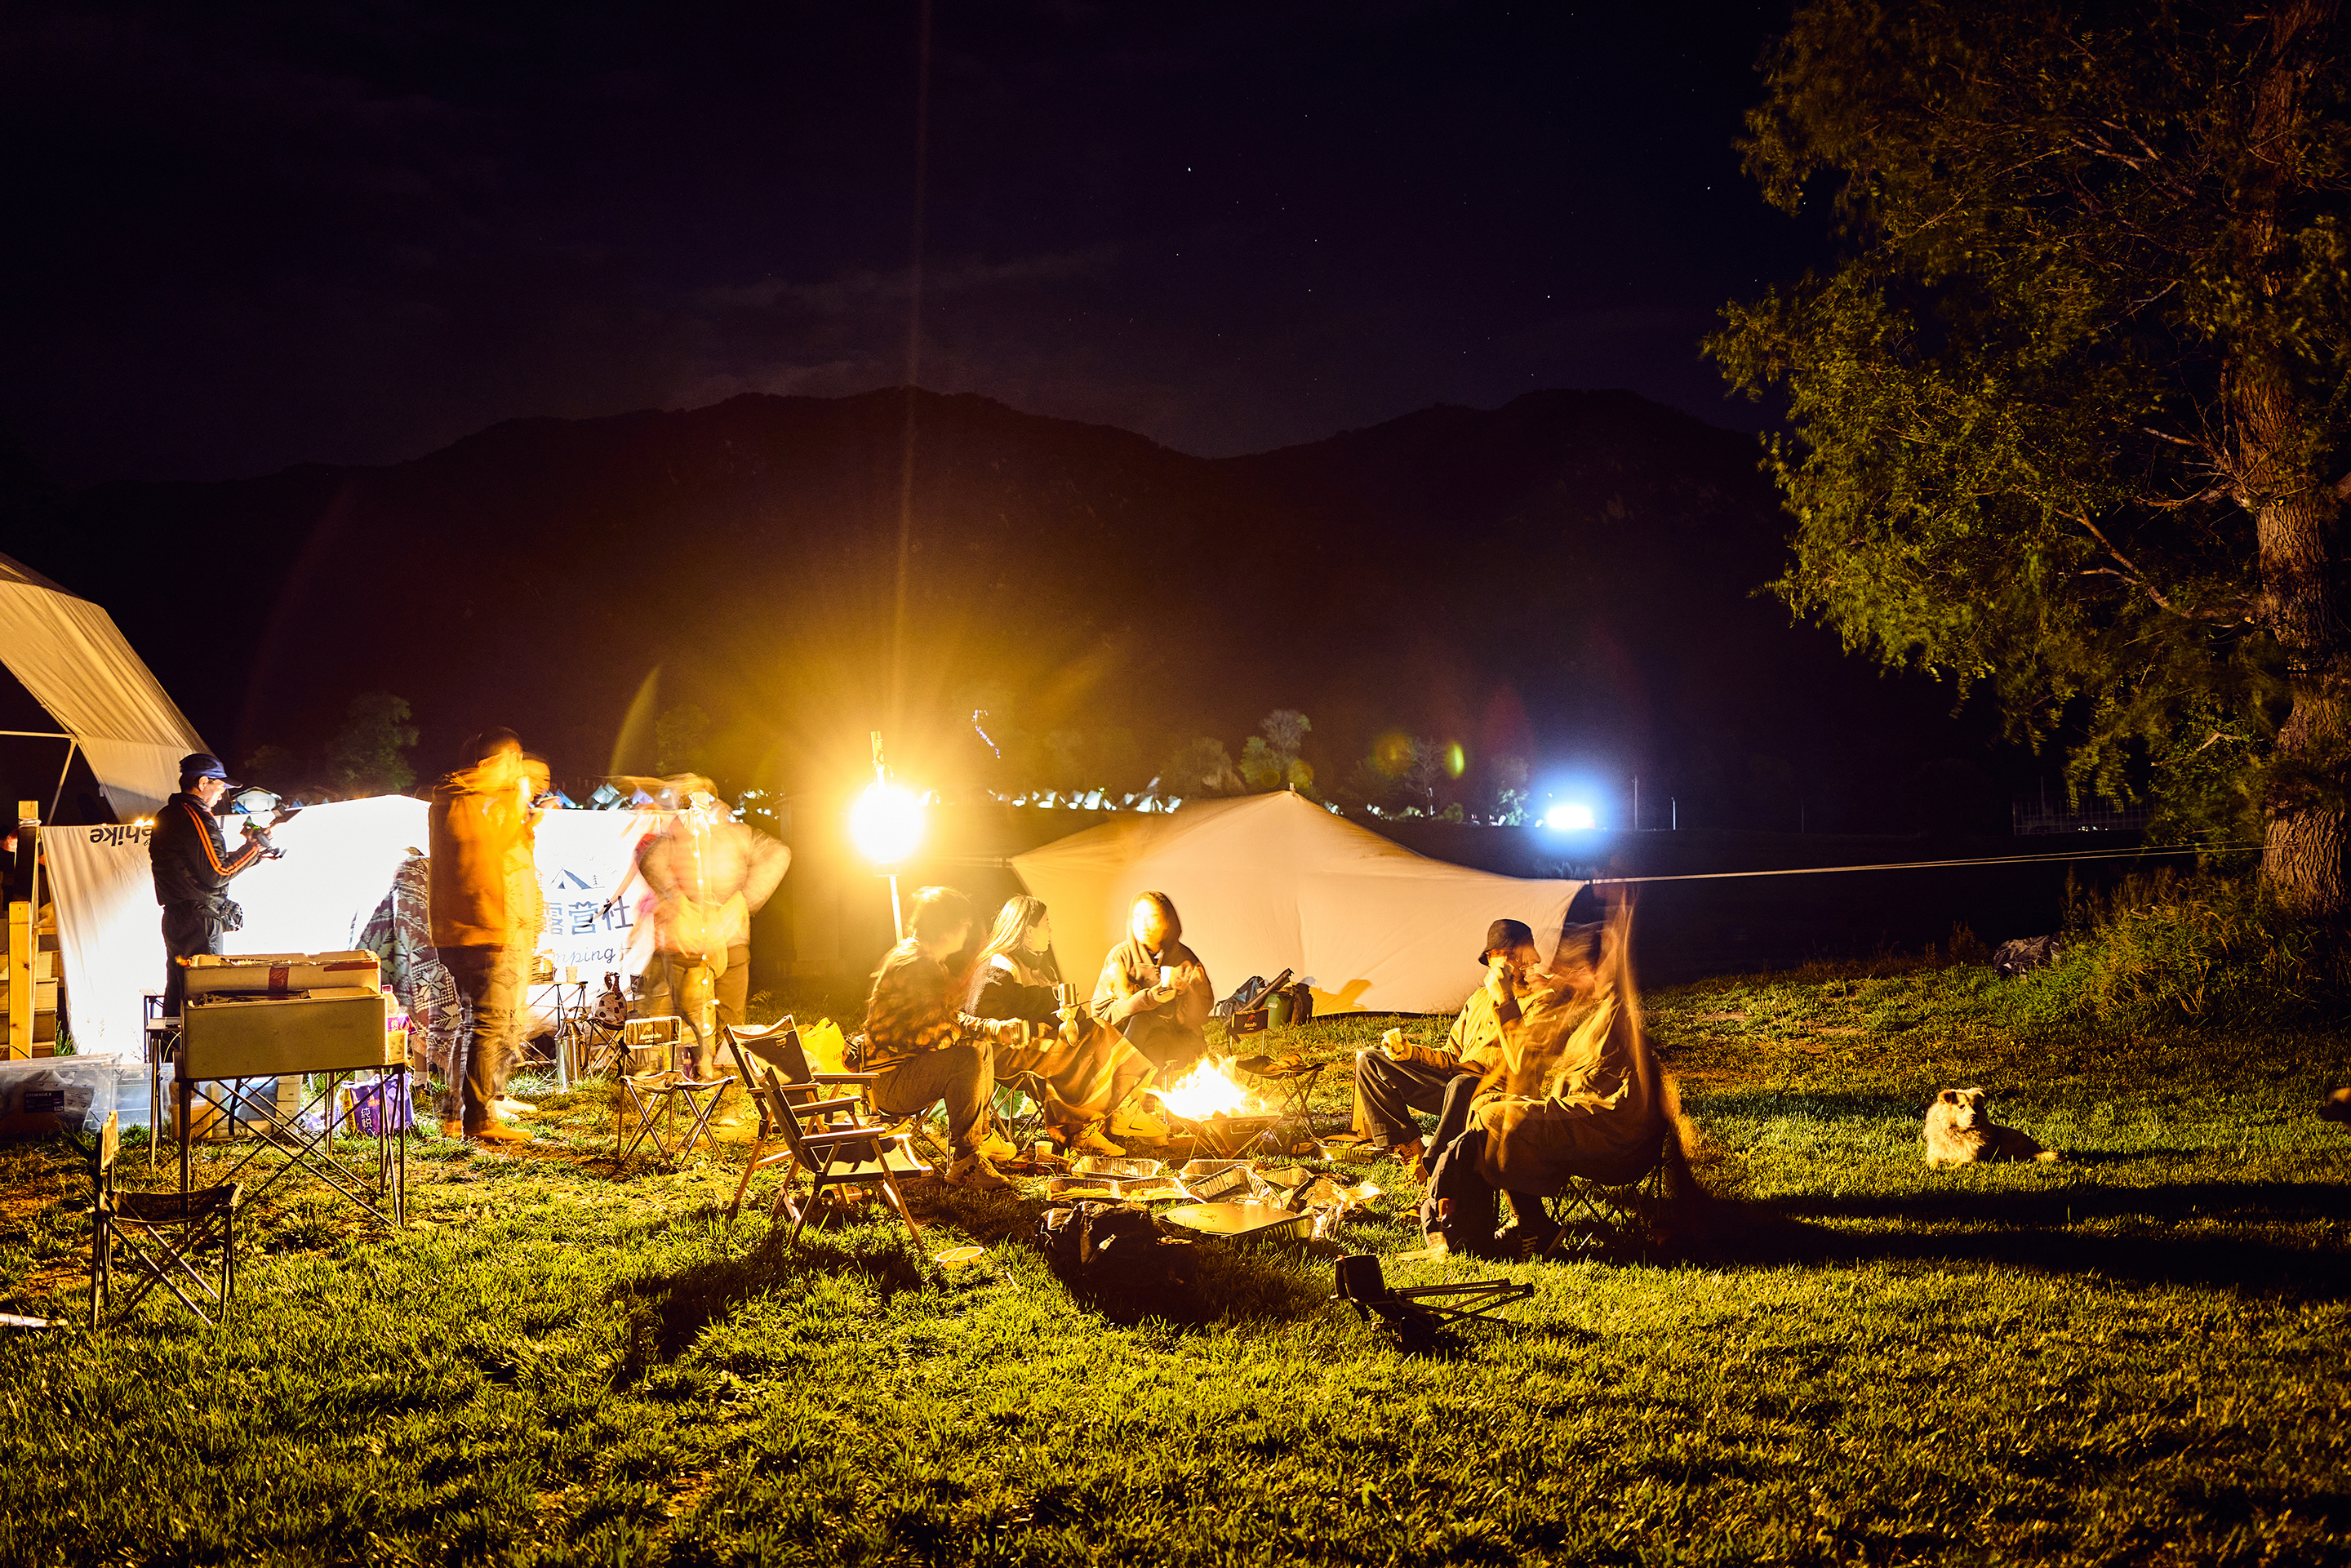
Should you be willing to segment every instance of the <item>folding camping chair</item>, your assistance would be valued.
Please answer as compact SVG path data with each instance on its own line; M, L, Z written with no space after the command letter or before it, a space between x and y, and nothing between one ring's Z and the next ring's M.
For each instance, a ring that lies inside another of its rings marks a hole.
M1022 1156L1044 1132L1045 1085L1040 1075L1033 1070L1022 1070L994 1084L990 1113L999 1131Z
M114 1259L118 1248L142 1278L112 1319L119 1324L160 1284L208 1327L215 1321L204 1303L224 1312L235 1287L235 1218L243 1186L236 1183L179 1193L123 1193L118 1187L115 1169L120 1149L120 1119L110 1113L102 1127L92 1157L92 1253L90 1284L90 1326L97 1329L114 1297ZM221 1254L216 1286L210 1270L200 1273L191 1260L216 1244ZM193 1297L181 1282L183 1279L198 1294Z
M884 1200L918 1239L920 1231L898 1184L900 1177L930 1174L905 1147L911 1134L851 1114L862 1103L859 1094L825 1095L826 1086L870 1084L878 1073L816 1073L809 1069L793 1021L788 1018L767 1030L739 1031L721 1023L721 1036L760 1113L760 1134L729 1209L730 1221L738 1210L753 1174L768 1166L789 1163L794 1167L778 1191L770 1213L793 1208L792 1246L829 1188L881 1187ZM807 1170L813 1184L805 1203L795 1199L796 1170ZM783 1148L770 1153L768 1140L780 1139Z
M630 1051L665 1049L670 1066L650 1073L621 1073L621 1103L616 1105L616 1172L649 1140L664 1159L673 1164L682 1162L702 1137L732 1077L725 1074L705 1080L692 1077L675 1069L675 1053L683 1030L683 1020L674 1017L630 1020L626 1038ZM681 1118L685 1125L682 1137L677 1132Z
M1545 1206L1561 1230L1553 1254L1566 1258L1609 1256L1635 1260L1646 1255L1654 1248L1653 1216L1668 1202L1665 1138L1672 1133L1670 1126L1661 1133L1647 1172L1630 1184L1613 1185L1571 1176L1560 1192L1549 1196Z

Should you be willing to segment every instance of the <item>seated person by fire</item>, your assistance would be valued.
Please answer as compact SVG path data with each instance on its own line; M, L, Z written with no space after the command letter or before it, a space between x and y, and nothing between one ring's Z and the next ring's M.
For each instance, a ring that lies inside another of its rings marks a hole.
M1074 988L1064 983L1052 949L1050 914L1041 899L1018 894L1002 905L989 936L970 967L963 1011L976 1018L1024 1019L1041 1030L1022 1045L998 1045L994 1054L994 1075L1000 1083L1034 1083L1042 1101L1044 1124L1056 1142L1072 1152L1116 1156L1125 1152L1113 1136L1165 1137L1165 1124L1134 1103L1136 1096L1155 1081L1155 1068L1131 1041L1075 999Z
M949 1125L950 1162L944 1175L948 1185L998 1189L1009 1185L992 1162L1013 1155L1012 1145L994 1131L989 1108L996 1075L996 1050L1031 1048L1046 1030L1029 1019L980 1018L957 1006L967 995L966 952L976 919L966 895L948 888L925 887L913 899L906 936L887 953L872 981L859 1068L881 1074L872 1087L872 1103L886 1116L918 1116L944 1102Z
M1479 960L1487 971L1483 983L1466 998L1443 1047L1409 1042L1400 1028L1387 1030L1378 1049L1357 1054L1353 1128L1370 1146L1382 1149L1420 1176L1425 1175L1423 1138L1413 1113L1439 1113L1449 1085L1458 1080L1478 1081L1500 1065L1503 1009L1516 1018L1520 1005L1536 998L1544 967L1531 929L1520 920L1502 918L1490 923Z
M1171 1082L1208 1050L1204 1030L1217 1001L1204 964L1182 940L1183 925L1171 898L1162 891L1138 893L1131 906L1128 936L1106 956L1092 998L1092 1014L1114 1025L1155 1069L1161 1082Z
M1423 1225L1435 1249L1476 1253L1535 1256L1548 1249L1560 1233L1543 1202L1579 1181L1618 1188L1638 1183L1662 1165L1676 1194L1696 1196L1683 1145L1677 1088L1662 1071L1645 1029L1630 957L1631 908L1628 901L1614 906L1604 923L1569 928L1548 971L1527 976L1510 998L1498 1002L1499 1059L1479 1077L1458 1076L1447 1086L1438 1125L1430 1141ZM1510 1208L1512 1224L1498 1234L1494 1227L1494 1196L1499 1190Z

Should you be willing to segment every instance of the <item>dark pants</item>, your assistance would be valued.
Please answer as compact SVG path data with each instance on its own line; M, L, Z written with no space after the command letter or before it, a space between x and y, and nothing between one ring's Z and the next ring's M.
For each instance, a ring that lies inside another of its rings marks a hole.
M184 998L185 968L180 960L196 956L223 954L224 929L216 907L212 902L167 904L162 906L162 933L167 954L167 971L162 1007L165 1017L178 1017Z
M1439 1159L1459 1143L1470 1129L1470 1113L1480 1080L1476 1074L1457 1077L1445 1088L1438 1123L1427 1144L1427 1162L1433 1172ZM1484 1216L1490 1228L1491 1190L1473 1169L1486 1134L1479 1133L1479 1146L1464 1146L1458 1179L1473 1206L1480 1201L1470 1189L1483 1189ZM1541 1197L1503 1191L1514 1219L1540 1228L1549 1224L1547 1210ZM1431 1197L1458 1196L1450 1191L1440 1195L1432 1187Z
M465 1131L480 1132L494 1120L491 1105L503 1092L508 1040L514 1030L516 999L511 974L502 947L484 945L442 946L436 950L440 961L448 970L458 994L463 1019L450 1065L450 1079Z
M1172 1083L1176 1076L1207 1052L1206 1037L1173 1018L1156 1012L1140 1011L1129 1016L1120 1027L1129 1042L1153 1065L1162 1086Z
M1438 1113L1444 1106L1448 1085L1465 1077L1474 1085L1479 1074L1456 1062L1441 1065L1415 1061L1395 1061L1375 1047L1357 1054L1354 1092L1362 1118L1375 1146L1391 1148L1420 1140L1421 1133L1412 1113Z
M873 1105L891 1117L920 1114L943 1099L948 1114L952 1152L959 1157L970 1153L987 1130L987 1110L994 1082L992 1042L967 1041L927 1051L883 1069L872 1090Z
M703 1040L699 1019L682 1004L687 974L697 965L677 955L660 955L668 1010L684 1018L699 1048L694 1074L718 1064L717 1040ZM726 972L718 977L715 989L715 1009L718 1022L739 1028L747 998L748 977L748 948L747 945L729 948Z

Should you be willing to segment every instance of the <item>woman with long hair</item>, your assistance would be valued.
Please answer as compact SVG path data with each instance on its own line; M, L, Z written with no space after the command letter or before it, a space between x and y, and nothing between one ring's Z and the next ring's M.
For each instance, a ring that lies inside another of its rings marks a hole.
M1124 1152L1111 1135L1164 1136L1165 1127L1129 1103L1155 1076L1149 1061L1115 1030L1097 1019L1089 1006L1061 1007L1056 990L1062 978L1052 948L1050 917L1043 901L1023 894L1006 901L971 968L964 1011L981 1017L1026 1019L1046 1031L1022 1046L998 1046L993 1061L996 1081L1008 1084L1033 1079L1040 1092L1046 1125L1057 1141L1073 1151L1115 1155Z
M1129 936L1106 956L1092 998L1092 1013L1116 1027L1169 1082L1207 1051L1204 1030L1216 999L1205 966L1182 940L1183 924L1169 895L1160 891L1144 891L1131 902Z

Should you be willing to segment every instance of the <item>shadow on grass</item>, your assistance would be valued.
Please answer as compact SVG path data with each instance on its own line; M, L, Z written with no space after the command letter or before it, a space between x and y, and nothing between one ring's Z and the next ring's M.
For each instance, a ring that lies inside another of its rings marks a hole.
M620 1284L613 1296L628 1321L628 1348L623 1358L623 1375L633 1378L656 1363L673 1360L690 1347L704 1331L751 1300L815 1274L862 1273L874 1282L884 1301L900 1291L922 1288L925 1281L920 1263L904 1244L903 1233L883 1233L878 1245L846 1244L813 1228L802 1232L798 1247L789 1245L789 1225L773 1228L748 1252L705 1259L667 1272L643 1275Z
M2351 1219L2351 1186L2333 1183L2263 1181L2239 1182L2204 1181L2141 1186L2068 1185L2031 1191L1935 1190L1900 1194L1816 1194L1778 1198L1771 1207L1783 1216L1881 1218L1917 1223L1983 1223L2008 1226L2046 1227L2088 1218L2136 1216L2172 1221L2225 1219L2258 1224Z
M2351 1256L2248 1234L2086 1235L2065 1223L2068 1200L2074 1218L2134 1216L2231 1220L2241 1226L2333 1220L2351 1212L2344 1189L2318 1184L2190 1184L2154 1189L2074 1189L2043 1194L1939 1194L1809 1198L1771 1206L1723 1200L1684 1233L1672 1251L1677 1260L1709 1266L1852 1265L1879 1262L1997 1266L2134 1284L2179 1284L2331 1301L2351 1299ZM1813 1223L1802 1215L1882 1219L1903 1224L1981 1225L1972 1229L1852 1229ZM2265 1190L2271 1203L2256 1207Z

